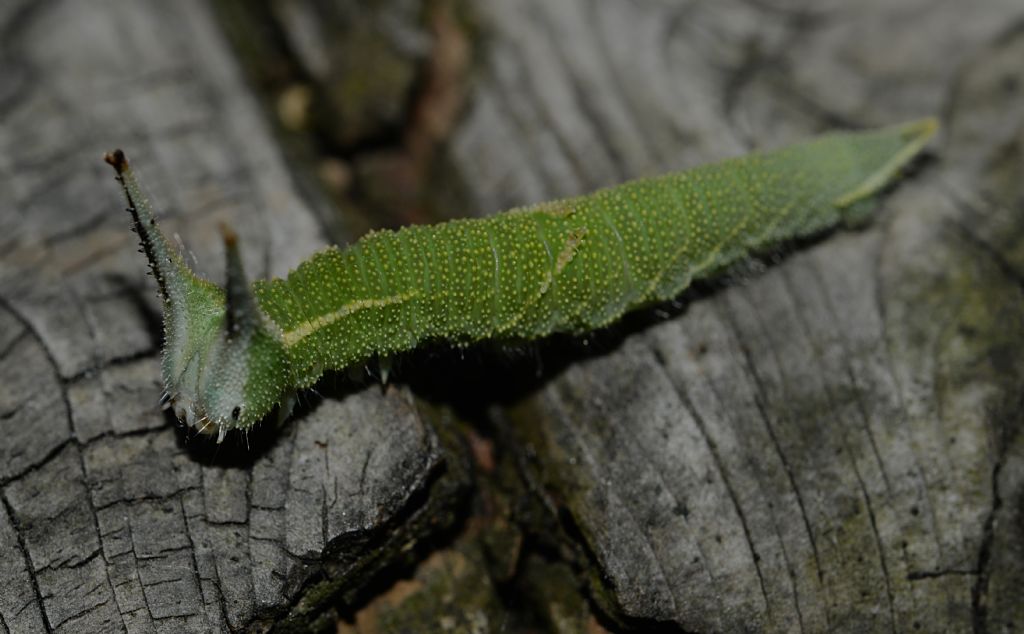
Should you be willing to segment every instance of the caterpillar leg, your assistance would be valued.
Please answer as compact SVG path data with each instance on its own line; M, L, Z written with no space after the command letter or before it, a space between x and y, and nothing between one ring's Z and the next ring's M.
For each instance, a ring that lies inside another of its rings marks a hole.
M281 403L278 405L275 423L275 429L281 428L293 412L297 399L297 395L295 391L290 391L283 396Z

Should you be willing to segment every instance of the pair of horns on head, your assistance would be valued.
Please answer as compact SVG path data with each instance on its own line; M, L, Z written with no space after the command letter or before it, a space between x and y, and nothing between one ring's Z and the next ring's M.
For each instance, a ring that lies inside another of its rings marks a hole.
M128 203L127 210L131 215L143 249L165 301L173 303L176 294L184 290L188 284L198 282L196 277L177 250L173 248L160 229L148 200L138 183L123 151L118 149L105 154L104 160L114 168ZM260 310L251 289L242 264L238 246L238 235L227 225L222 223L220 227L226 251L226 280L225 284L226 314L226 324L229 336L251 330L259 324Z

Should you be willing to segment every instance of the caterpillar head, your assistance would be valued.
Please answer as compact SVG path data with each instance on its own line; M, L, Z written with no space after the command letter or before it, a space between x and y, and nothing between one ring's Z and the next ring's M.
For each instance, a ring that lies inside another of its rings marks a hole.
M230 429L248 429L261 420L277 405L285 415L290 407L292 378L287 354L277 329L259 306L248 284L239 255L236 236L229 228L222 227L227 259L227 277L224 289L196 276L160 231L148 202L139 187L123 153L117 150L106 155L105 159L117 171L134 225L163 299L165 337L162 364L166 406L172 408L180 420L204 433L216 433L219 443Z

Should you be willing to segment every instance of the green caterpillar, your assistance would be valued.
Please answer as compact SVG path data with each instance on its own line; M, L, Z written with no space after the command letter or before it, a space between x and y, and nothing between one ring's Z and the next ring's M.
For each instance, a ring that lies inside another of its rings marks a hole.
M784 240L814 234L843 220L857 222L871 211L875 197L925 145L939 127L933 118L872 131L831 134L772 152L759 153L656 178L638 180L583 196L516 209L492 217L371 233L345 249L330 247L314 255L283 279L247 283L234 235L226 228L227 278L225 289L195 276L158 228L155 218L120 149L105 156L118 174L135 227L163 297L165 337L162 371L166 387L165 400L187 424L217 431L219 442L229 429L248 429L276 408L286 417L296 390L312 386L326 370L347 368L376 357L385 358L431 339L462 344L486 339L529 340L557 332L581 333L606 326L628 311L675 297L695 279L711 275L741 257Z

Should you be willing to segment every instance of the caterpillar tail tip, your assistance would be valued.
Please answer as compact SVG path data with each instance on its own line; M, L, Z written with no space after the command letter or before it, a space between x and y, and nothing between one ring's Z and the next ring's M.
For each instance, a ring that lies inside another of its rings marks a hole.
M902 126L902 135L904 139L909 141L916 139L922 144L926 142L936 135L942 127L938 118L934 116L930 116L907 123Z

